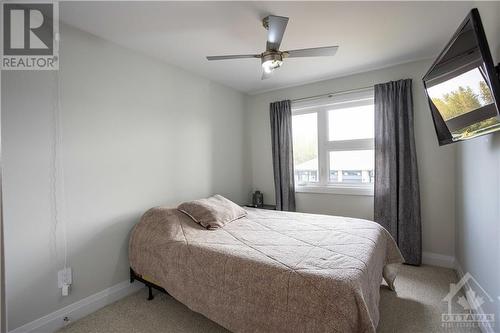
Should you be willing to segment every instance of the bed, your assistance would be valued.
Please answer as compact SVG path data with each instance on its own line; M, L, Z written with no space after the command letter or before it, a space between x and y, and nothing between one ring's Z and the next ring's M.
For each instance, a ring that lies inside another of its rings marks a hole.
M217 230L207 230L176 209L158 207L148 210L132 231L129 247L131 271L162 288L188 307L234 332L375 332L379 318L378 304L382 277L392 289L398 266L403 260L395 243L387 231L375 222L351 218L247 208L247 216L232 222Z

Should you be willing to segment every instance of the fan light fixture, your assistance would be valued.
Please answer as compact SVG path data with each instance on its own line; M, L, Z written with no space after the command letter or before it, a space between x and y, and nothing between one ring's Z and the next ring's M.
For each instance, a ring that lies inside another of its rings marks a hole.
M268 73L268 74L275 70L275 69L280 67L283 63L283 61L281 60L268 60L262 63L262 67L264 70L264 72Z
M274 70L278 68L282 65L283 61L279 60L269 60L262 63L263 70L267 73L271 73Z
M275 53L270 53L268 54L264 54L261 61L262 63L262 67L265 73L270 73L281 66L283 62L281 54Z

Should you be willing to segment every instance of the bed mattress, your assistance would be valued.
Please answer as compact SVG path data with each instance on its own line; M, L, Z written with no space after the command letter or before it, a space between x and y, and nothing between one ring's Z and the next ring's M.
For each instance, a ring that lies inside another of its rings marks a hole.
M194 311L198 312L234 332L375 332L379 318L378 306L382 277L392 286L398 265L403 259L394 241L386 230L375 222L351 218L275 211L247 208L248 215L217 230L208 230L193 222L189 217L175 209L157 207L147 211L132 231L129 247L130 264L136 273L149 276L155 280L175 298Z

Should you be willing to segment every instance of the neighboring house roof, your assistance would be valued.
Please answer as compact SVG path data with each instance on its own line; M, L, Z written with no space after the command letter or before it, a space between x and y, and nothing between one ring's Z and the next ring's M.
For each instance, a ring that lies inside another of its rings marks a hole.
M318 160L319 159L315 158L308 161L302 163L295 166L295 170L302 171L317 171L318 169Z

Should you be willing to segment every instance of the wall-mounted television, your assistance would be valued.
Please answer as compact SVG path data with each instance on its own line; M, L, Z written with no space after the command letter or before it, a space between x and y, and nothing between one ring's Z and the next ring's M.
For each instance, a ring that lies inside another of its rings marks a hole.
M423 80L439 144L444 145L500 130L500 93L499 66L494 66L478 10L473 8L424 77Z

